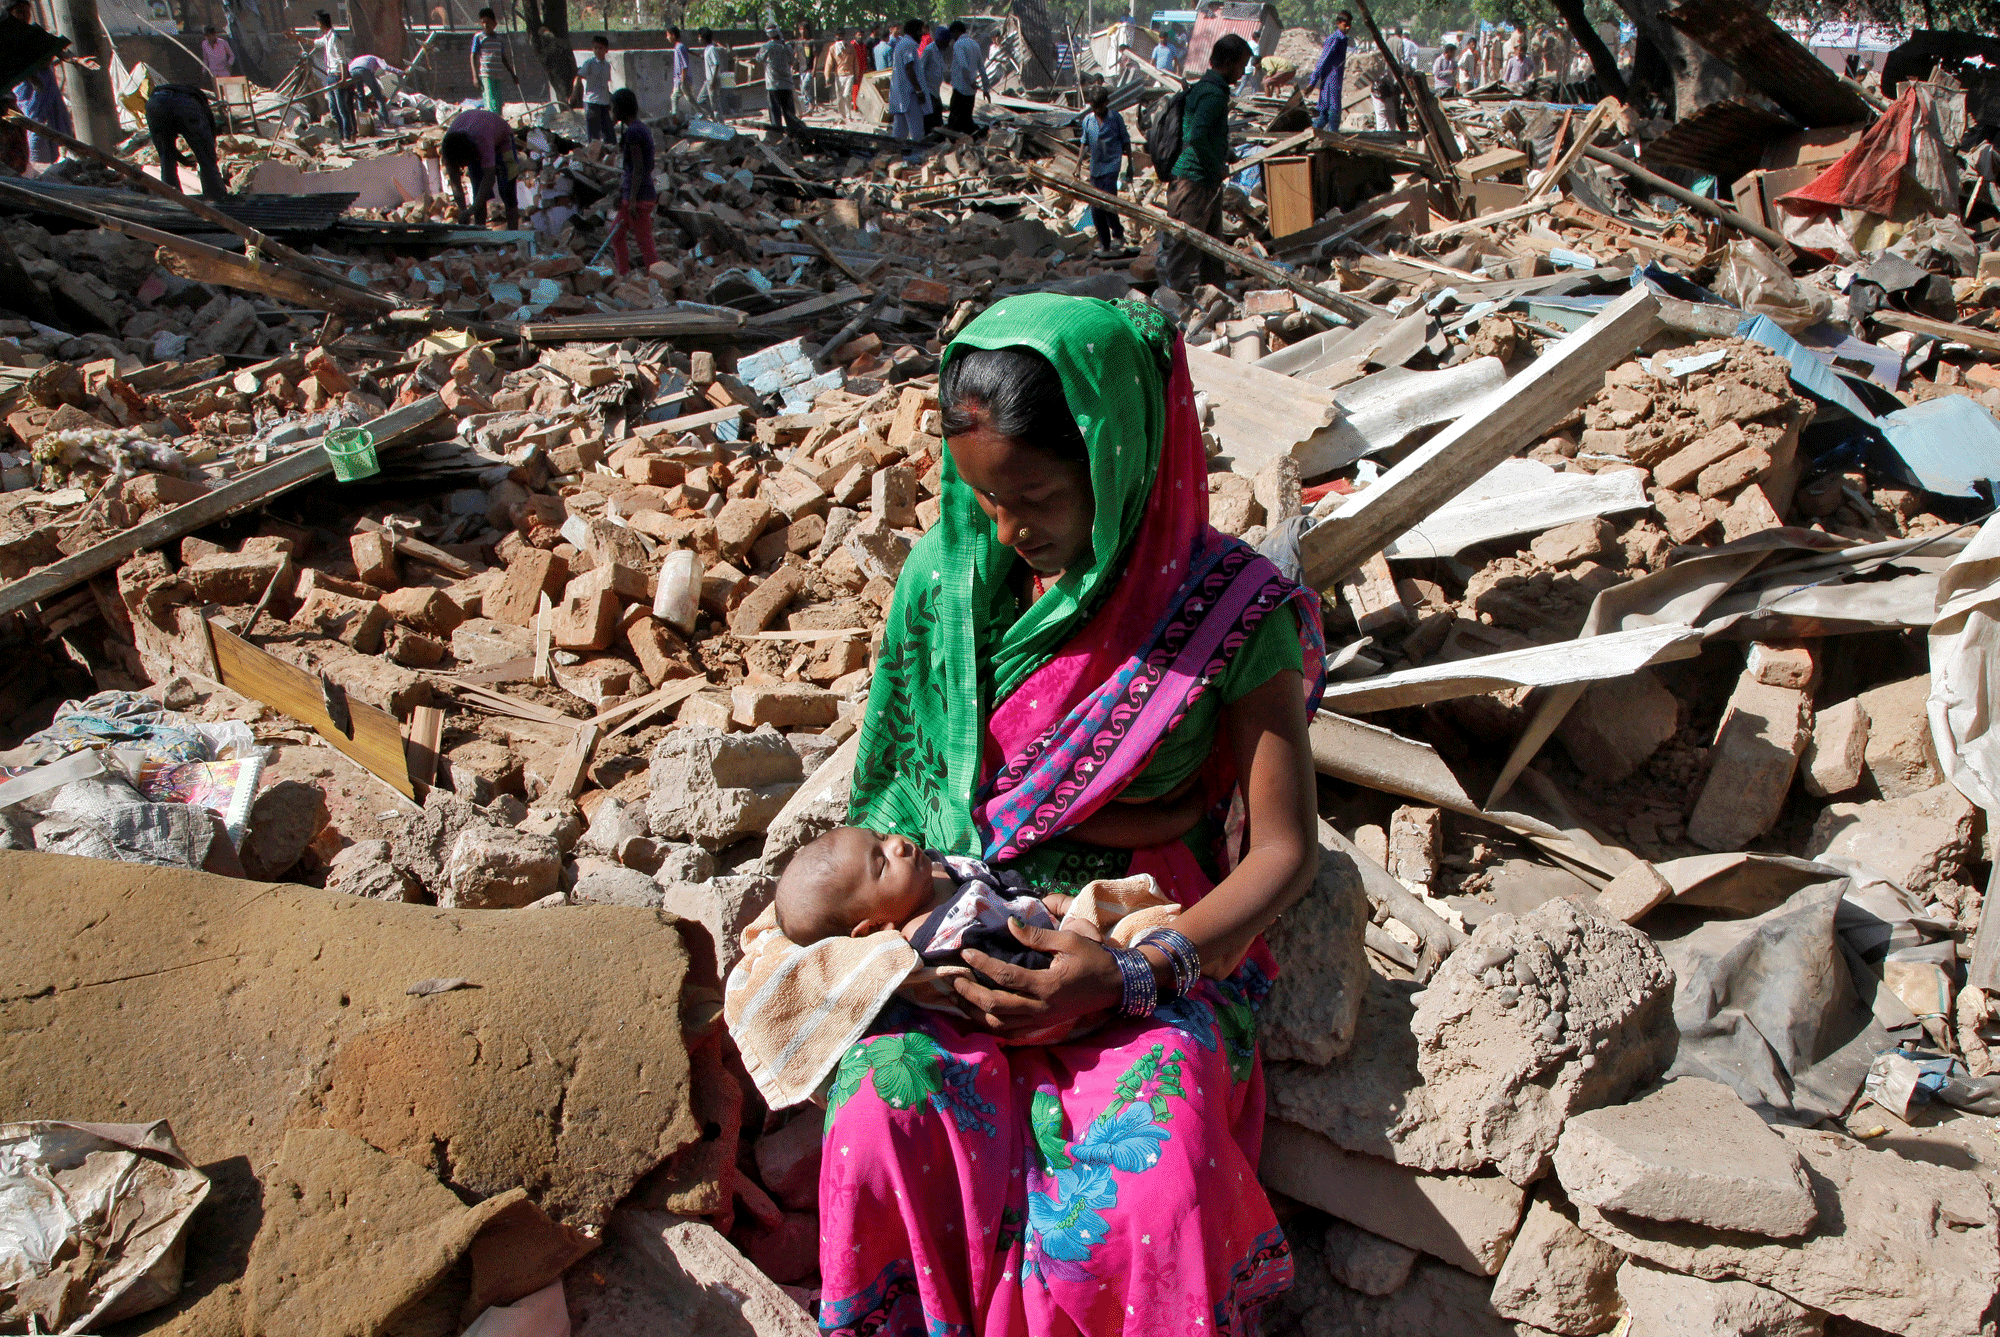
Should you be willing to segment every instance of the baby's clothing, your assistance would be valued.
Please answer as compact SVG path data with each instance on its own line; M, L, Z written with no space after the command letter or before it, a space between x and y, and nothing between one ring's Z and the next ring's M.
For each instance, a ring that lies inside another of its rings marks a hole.
M981 859L931 852L931 857L960 890L954 898L933 909L908 938L926 965L963 965L962 950L967 947L1027 969L1044 969L1052 963L1051 955L1020 943L1008 927L1009 918L1019 918L1031 927L1054 929L1057 923L1039 899L1029 893L1029 884L1017 872L994 870Z

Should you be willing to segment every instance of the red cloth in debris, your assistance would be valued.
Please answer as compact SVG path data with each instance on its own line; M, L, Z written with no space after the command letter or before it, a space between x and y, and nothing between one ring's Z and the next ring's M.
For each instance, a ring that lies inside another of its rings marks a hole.
M1796 201L1803 207L1856 209L1883 216L1893 216L1904 171L1911 158L1912 133L1920 113L1917 88L1913 81L1886 113L1861 138L1856 146L1808 184L1778 198L1780 206Z

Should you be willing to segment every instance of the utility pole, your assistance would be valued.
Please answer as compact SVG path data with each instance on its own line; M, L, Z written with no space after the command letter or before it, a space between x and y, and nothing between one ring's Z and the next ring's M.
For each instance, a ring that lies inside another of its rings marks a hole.
M50 0L57 33L72 40L67 53L80 58L94 58L100 67L94 71L66 62L60 67L80 139L96 148L113 151L120 139L112 82L109 71L113 52L99 20L96 0Z

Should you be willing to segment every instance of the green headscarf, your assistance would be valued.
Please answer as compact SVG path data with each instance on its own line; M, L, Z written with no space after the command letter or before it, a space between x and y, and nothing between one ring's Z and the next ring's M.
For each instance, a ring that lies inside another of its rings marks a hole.
M1086 445L1096 506L1089 561L1069 571L1024 613L1007 579L1019 557L996 539L995 528L945 452L939 522L916 544L899 577L862 730L849 811L854 824L912 836L946 852L977 855L982 843L970 816L988 713L1075 634L1117 581L1123 556L1139 529L1160 459L1166 416L1165 391L1172 330L1150 305L1047 294L1003 298L974 321L945 351L944 365L964 351L1021 348L1037 352L1053 364Z

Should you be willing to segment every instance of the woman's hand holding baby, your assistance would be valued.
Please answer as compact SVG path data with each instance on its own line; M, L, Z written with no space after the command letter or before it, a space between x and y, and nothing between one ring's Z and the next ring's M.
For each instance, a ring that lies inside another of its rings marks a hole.
M968 947L963 953L965 961L1000 987L989 989L964 976L954 980L954 986L973 1012L977 1024L1003 1038L1037 1031L1060 1022L1086 1018L1093 1023L1116 1008L1123 998L1123 979L1117 963L1093 933L1032 928L1016 920L1008 924L1015 937L1026 946L1049 953L1054 959L1046 969L1032 970L1003 961Z

